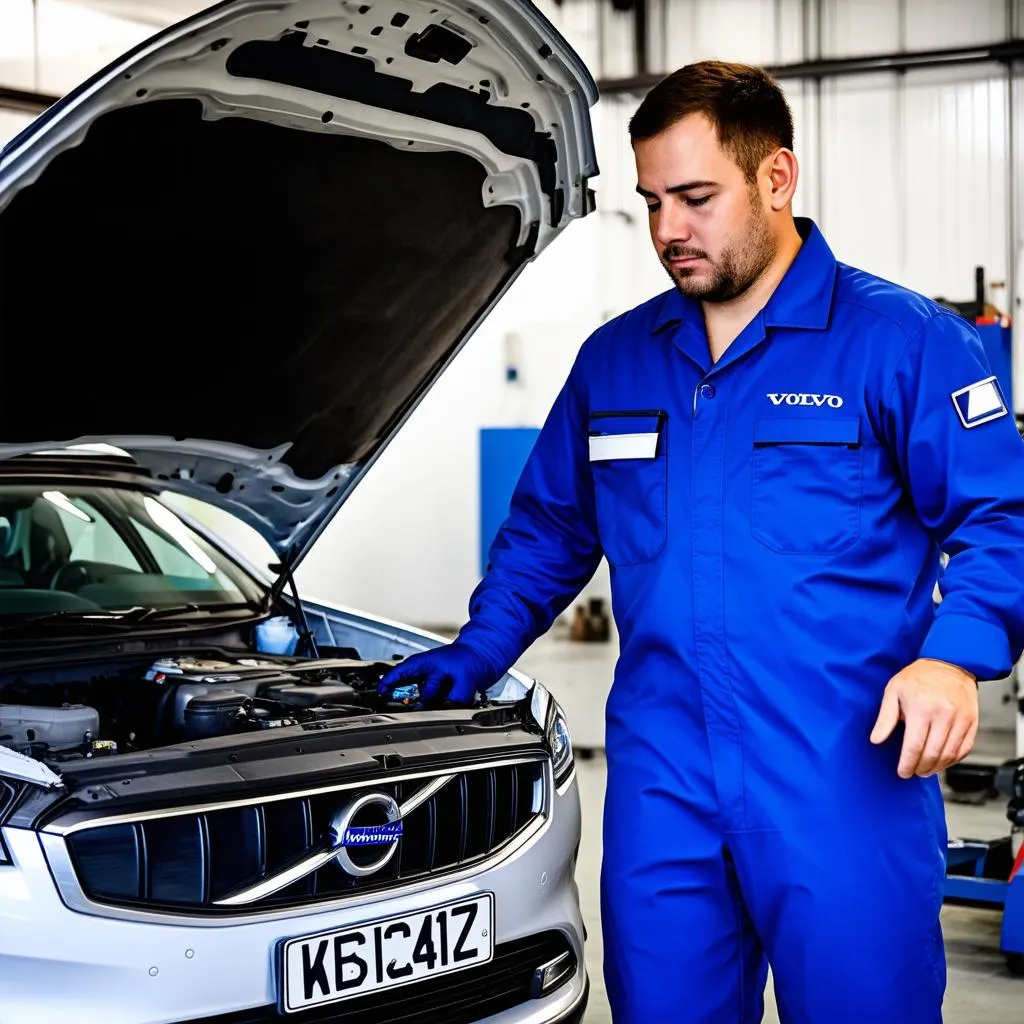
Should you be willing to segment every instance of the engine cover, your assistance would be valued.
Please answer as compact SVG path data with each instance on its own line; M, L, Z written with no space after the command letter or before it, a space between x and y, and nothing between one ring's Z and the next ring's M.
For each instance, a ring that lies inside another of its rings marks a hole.
M59 707L41 707L22 705L0 705L0 743L22 753L39 751L55 752L77 747L86 747L99 737L101 720L98 710L84 705L67 705Z

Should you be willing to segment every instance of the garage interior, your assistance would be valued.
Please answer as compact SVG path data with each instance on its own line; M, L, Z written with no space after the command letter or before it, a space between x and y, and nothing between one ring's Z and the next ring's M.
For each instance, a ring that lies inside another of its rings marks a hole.
M950 305L977 327L1001 386L1024 425L1024 345L1014 344L1024 287L1024 0L542 0L537 5L579 53L597 80L602 96L592 112L600 174L593 182L598 208L525 270L318 540L318 559L306 561L295 576L301 592L452 637L462 622L518 473L580 344L598 325L665 288L663 272L652 254L625 126L644 94L664 73L694 60L717 58L764 65L779 79L793 110L801 178L793 212L817 222L839 259ZM0 0L0 144L6 143L59 96L156 31L207 6L202 0ZM577 873L589 938L587 957L592 987L586 1024L611 1021L603 986L598 882L604 777L604 702L610 688L617 648L606 563L575 602L517 666L545 684L565 709L573 735L583 810L583 837ZM1024 978L1014 975L1000 951L1001 912L996 907L951 900L942 913L949 972L945 1009L946 1024L1019 1024L1024 1018ZM1009 678L981 683L981 732L967 764L944 780L950 836L988 841L1008 836L1007 795L992 786L997 767L1024 754L1024 687L1017 670ZM217 520L238 549L263 566L276 559L261 539L240 524ZM38 243L31 249L35 272L50 273L68 256ZM765 1021L779 1020L770 987Z

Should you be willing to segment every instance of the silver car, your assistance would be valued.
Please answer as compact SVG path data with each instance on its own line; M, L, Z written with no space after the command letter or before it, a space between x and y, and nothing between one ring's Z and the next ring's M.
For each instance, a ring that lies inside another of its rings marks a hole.
M579 59L534 8L519 2L230 0L153 37L42 114L0 156L0 1024L314 1021L526 1024L581 1020L589 991L574 870L581 828L570 734L559 706L540 685L512 671L472 708L422 704L415 686L378 697L378 681L399 659L440 639L369 615L301 599L292 571L455 353L527 263L594 203L587 180L596 173L589 114L597 89ZM268 570L236 553L211 524L228 515L260 533L279 561Z

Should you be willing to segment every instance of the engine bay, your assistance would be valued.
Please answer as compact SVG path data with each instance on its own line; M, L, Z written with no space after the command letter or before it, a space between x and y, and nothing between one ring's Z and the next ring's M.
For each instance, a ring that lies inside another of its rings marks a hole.
M417 706L414 692L398 691L387 702L376 693L379 680L397 662L341 657L311 659L260 655L210 653L202 655L176 655L145 663L111 663L77 668L67 667L36 676L22 673L10 679L0 672L0 745L49 764L134 752L236 734L294 726L310 727L386 709L393 711Z

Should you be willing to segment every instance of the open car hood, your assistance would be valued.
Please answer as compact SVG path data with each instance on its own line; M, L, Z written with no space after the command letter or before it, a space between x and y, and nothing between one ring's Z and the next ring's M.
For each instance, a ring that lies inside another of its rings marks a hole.
M257 528L281 556L296 564L456 352L526 264L572 221L594 209L588 179L597 173L589 114L597 88L577 56L534 7L516 0L397 0L228 0L151 38L46 111L0 153L0 461L40 450L104 442L127 452L141 472L167 488L219 505Z

